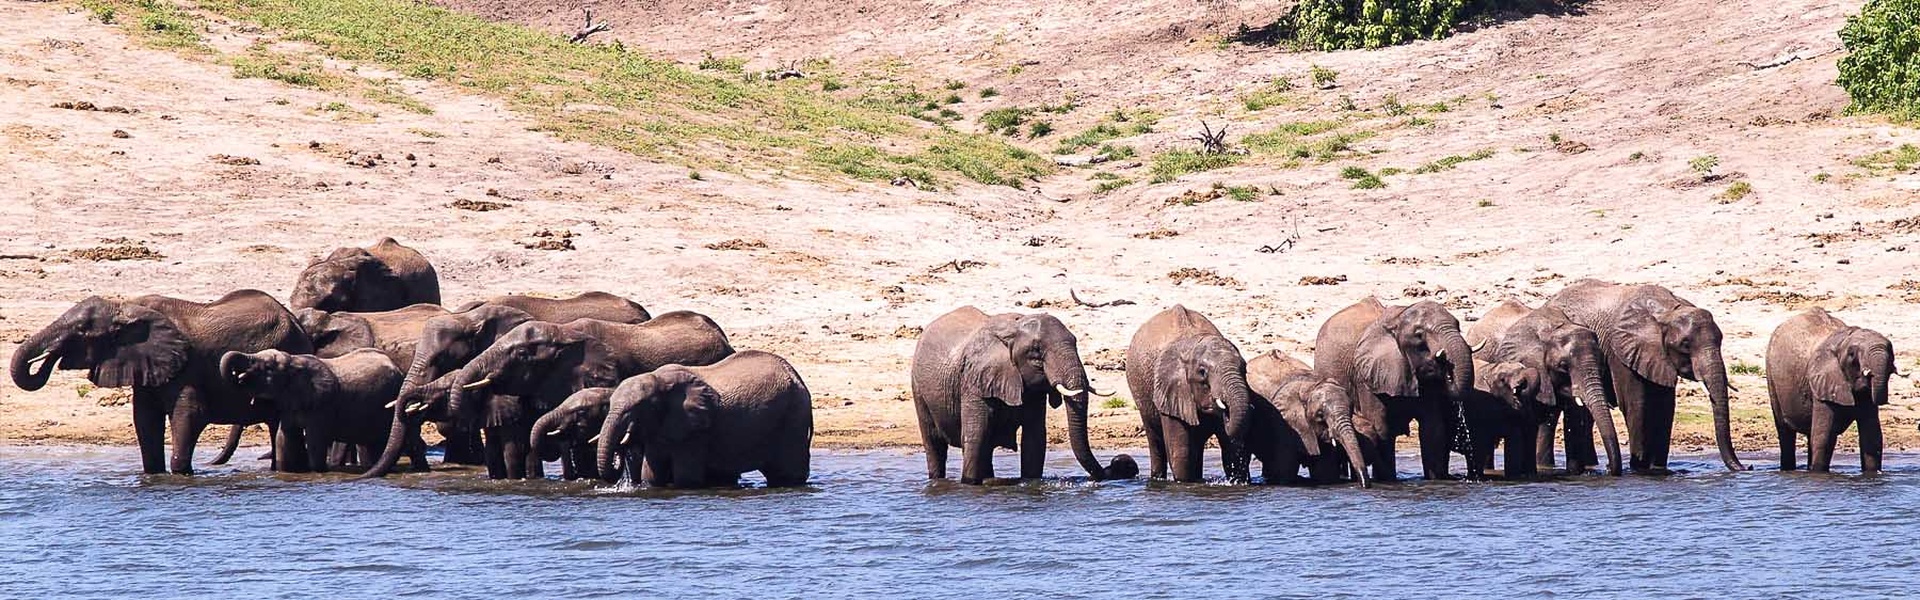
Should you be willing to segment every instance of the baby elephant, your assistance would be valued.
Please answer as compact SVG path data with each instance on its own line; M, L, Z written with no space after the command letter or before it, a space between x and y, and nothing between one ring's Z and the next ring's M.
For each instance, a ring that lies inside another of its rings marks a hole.
M575 392L555 408L539 418L532 426L528 453L530 461L544 461L559 460L563 468L563 479L570 481L581 478L598 479L594 458L595 446L588 441L598 436L609 410L609 400L615 389L606 387L590 387Z
M1538 369L1516 362L1490 362L1475 360L1475 387L1462 398L1467 434L1473 453L1468 469L1469 480L1480 480L1495 466L1494 449L1505 445L1505 479L1525 479L1539 476L1536 460L1539 428L1557 414L1557 398L1551 384ZM1591 425L1582 428L1584 413L1568 410L1568 421L1574 431L1591 431ZM1591 439L1582 442L1591 447Z
M1325 483L1340 480L1351 465L1362 487L1371 487L1363 450L1367 446L1356 426L1353 402L1346 388L1333 381L1313 378L1312 369L1302 361L1276 350L1256 356L1247 362L1247 380L1254 397L1251 427L1248 434L1248 450L1262 462L1263 479L1270 484L1297 481L1300 468L1306 466L1314 483ZM1368 439L1377 442L1382 436L1369 434Z
M384 406L397 395L403 375L387 355L375 349L360 349L335 358L322 359L310 354L293 355L275 349L252 353L226 352L220 361L220 373L231 383L258 398L272 401L279 412L280 423L275 441L276 459L282 470L325 472L340 465L329 465L328 448L335 442L357 445L361 456L377 456L386 443L392 412ZM424 449L415 448L414 465L424 464Z
M1878 407L1887 404L1889 376L1896 375L1892 344L1886 336L1869 329L1850 326L1819 308L1812 308L1787 320L1772 333L1766 357L1766 377L1780 445L1781 470L1795 470L1796 439L1801 435L1808 436L1810 449L1809 471L1828 472L1838 436L1857 421L1862 470L1866 474L1880 471L1883 445Z
M598 437L596 472L604 482L618 480L611 461L618 450L632 445L635 456L644 456L651 475L649 485L690 488L737 485L741 473L759 470L770 487L805 485L810 473L810 445L812 433L811 393L790 364L779 356L759 351L738 352L712 365L691 367L671 365L624 380L610 397L610 410Z

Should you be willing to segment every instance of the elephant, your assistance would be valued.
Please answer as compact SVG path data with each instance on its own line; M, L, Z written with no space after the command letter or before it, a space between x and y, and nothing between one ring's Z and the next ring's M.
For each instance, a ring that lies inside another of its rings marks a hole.
M427 320L410 361L395 361L407 365L406 378L394 407L394 418L387 451L366 473L367 477L382 477L395 466L400 450L393 440L417 437L424 420L436 420L446 441L446 462L460 464L485 464L485 450L478 431L461 429L445 411L449 387L431 384L440 377L467 364L507 332L524 323L536 320L560 324L587 317L621 323L640 323L652 318L644 308L626 299L600 292L588 292L569 299L556 300L521 296L499 296L488 302L470 304L457 311Z
M429 319L451 313L440 305L423 303L388 311L369 312L331 311L308 308L294 311L296 319L313 341L316 356L323 358L337 357L362 348L373 348L386 354L398 365L409 365Z
M1204 448L1208 438L1218 438L1227 477L1233 481L1247 481L1250 458L1242 448L1252 409L1245 362L1239 350L1204 316L1177 304L1151 317L1132 337L1124 362L1129 388L1135 398L1150 450L1151 478L1166 478L1170 467L1173 480L1183 482L1201 482Z
M1273 350L1246 361L1246 375L1249 388L1255 398L1246 448L1253 456L1261 461L1263 478L1267 484L1297 482L1300 467L1307 466L1313 482L1324 483L1343 478L1350 466L1363 488L1371 486L1363 450L1373 445L1362 441L1381 439L1384 429L1373 423L1357 423L1350 395L1338 382L1314 379L1310 365L1278 350ZM1339 448L1345 452L1345 462L1336 454L1326 448Z
M1674 295L1669 289L1655 285L1627 285L1589 279L1575 281L1548 300L1544 306L1560 310L1572 322L1595 331L1607 362L1613 391L1626 420L1630 442L1630 467L1638 474L1666 474L1675 407L1675 387L1681 377L1702 382L1709 396L1720 459L1730 471L1747 470L1735 454L1730 435L1729 385L1721 351L1722 333L1710 312Z
M571 481L579 478L599 479L595 457L595 445L587 441L598 436L609 410L609 398L615 390L611 387L589 387L575 392L553 409L540 417L532 425L529 442L529 456L537 456L544 461L560 460L563 470L563 479Z
M1598 464L1594 451L1592 431L1597 424L1608 459L1606 474L1620 476L1623 466L1611 408L1616 404L1605 368L1606 364L1599 337L1592 329L1575 324L1558 308L1544 307L1535 310L1510 297L1489 311L1468 330L1468 341L1482 346L1476 357L1489 362L1516 362L1539 372L1543 386L1538 389L1542 405L1530 409L1540 418L1533 445L1537 451L1532 465L1507 464L1508 473L1528 474L1539 469L1552 469L1554 464L1553 443L1555 422L1562 413L1566 416L1566 449L1569 473L1581 473ZM1490 464L1492 455L1482 455Z
M239 290L208 304L154 295L124 301L92 296L79 302L16 348L10 364L14 384L28 392L44 387L53 369L88 370L88 379L98 387L133 387L133 417L144 473L191 474L193 450L202 431L210 423L241 425L278 422L272 403L257 403L244 391L229 384L219 373L218 361L225 352L274 349L292 353L312 353L312 345L289 311L274 298L258 290ZM172 453L170 464L163 453L162 441L170 424Z
M464 311L483 305L505 306L515 308L534 316L537 320L555 323L566 323L576 319L589 318L619 323L640 323L652 319L650 313L639 304L625 298L604 292L589 291L570 298L558 299L519 295L498 296L482 301L471 302L458 309Z
M1494 468L1495 449L1505 444L1505 478L1511 480L1531 479L1539 475L1536 459L1539 430L1559 408L1550 382L1542 371L1526 364L1511 361L1493 362L1475 360L1475 388L1462 397L1463 410L1472 457L1467 466L1468 480L1483 480L1487 470Z
M1883 443L1879 407L1887 404L1889 378L1898 374L1891 340L1875 330L1851 326L1817 306L1790 318L1775 329L1769 341L1765 368L1772 411L1779 439L1781 470L1794 470L1797 437L1808 436L1810 472L1828 472L1838 436L1857 422L1862 473L1875 473L1881 470Z
M482 427L490 479L542 477L542 460L526 453L533 421L582 388L614 386L626 378L673 364L696 366L713 364L734 352L722 329L706 316L678 310L637 325L585 319L563 324L535 321L514 328L463 367L441 377L447 384L446 414L464 427Z
M309 354L294 354L272 349L256 352L229 351L220 359L220 371L231 384L262 399L272 400L279 411L280 425L276 433L277 462L285 472L324 472L340 467L339 460L329 460L328 448L336 443L358 446L362 456L371 456L386 440L390 412L382 406L396 395L403 376L388 354L367 347L331 359ZM412 460L424 465L424 447L414 446ZM305 448L304 457L292 449Z
M1067 405L1070 444L1077 460L1094 481L1137 474L1137 465L1127 472L1131 457L1115 457L1119 473L1110 474L1093 454L1087 438L1088 396L1094 392L1079 354L1076 338L1059 319L1045 313L988 315L974 306L963 306L937 318L924 329L917 342L911 365L911 386L930 479L946 479L948 448L962 449L961 483L978 485L994 477L992 453L995 446L1021 452L1021 478L1041 478L1046 457L1046 407Z
M1465 425L1463 399L1473 388L1473 351L1461 332L1457 319L1438 303L1428 300L1405 306L1389 306L1370 296L1333 314L1320 328L1315 342L1314 377L1342 383L1353 397L1356 414L1380 418L1389 434L1367 453L1375 482L1397 480L1394 451L1396 437L1410 433L1410 422L1420 422L1419 443L1424 479L1449 479L1450 449L1467 453L1472 464L1471 446L1456 438L1455 431Z
M420 303L439 304L441 300L437 273L426 257L388 237L367 248L341 247L322 260L314 262L301 272L290 296L289 307L293 309L315 308L320 310L369 312L393 310Z
M787 360L770 353L752 350L735 353L707 367L672 364L621 381L609 399L610 408L597 439L597 471L603 481L617 481L612 459L618 449L629 448L646 459L651 485L681 488L736 487L742 474L759 470L769 487L803 486L810 475L810 446L812 435L812 398L808 387Z

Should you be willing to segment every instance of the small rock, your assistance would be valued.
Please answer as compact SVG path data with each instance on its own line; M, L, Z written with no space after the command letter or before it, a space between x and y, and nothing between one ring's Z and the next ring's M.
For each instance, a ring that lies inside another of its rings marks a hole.
M124 130L116 129L111 132L112 137L116 138L125 139L131 137L129 133Z

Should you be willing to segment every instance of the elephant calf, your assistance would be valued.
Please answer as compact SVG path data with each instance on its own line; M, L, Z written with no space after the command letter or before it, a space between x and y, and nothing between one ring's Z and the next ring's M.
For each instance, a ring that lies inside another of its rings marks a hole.
M1854 423L1858 423L1861 466L1864 474L1880 471L1883 445L1878 407L1887 404L1889 376L1897 374L1890 339L1873 330L1850 326L1817 306L1789 319L1773 331L1766 357L1766 378L1780 446L1781 470L1795 470L1796 439L1803 434L1809 438L1809 471L1828 472L1838 436Z
M275 444L278 463L284 471L329 471L328 450L334 442L357 445L361 456L373 456L385 446L391 413L384 406L398 391L403 374L385 354L373 349L362 349L334 358L323 359L310 354L291 354L273 349L253 353L227 352L221 357L220 371L234 386L273 403L281 416ZM413 464L424 464L424 449L414 448Z
M788 362L775 354L745 350L709 366L670 365L622 381L610 397L610 408L597 439L597 473L604 482L618 480L612 461L617 451L630 447L648 463L652 485L691 488L738 485L740 474L759 470L771 488L804 485L810 475L810 446L812 434L811 392Z
M1538 369L1519 362L1490 362L1475 360L1475 388L1463 397L1463 409L1472 456L1467 466L1469 479L1480 480L1494 465L1494 449L1505 444L1505 478L1518 479L1533 477L1538 473L1536 459L1539 428L1557 414L1557 400L1551 383ZM1578 425L1577 413L1569 413L1569 424Z
M542 461L558 460L562 463L563 479L599 478L594 460L594 445L588 441L599 434L609 410L611 396L616 389L608 387L593 387L580 390L571 395L558 406L536 420L532 427L529 443L529 456Z
M1350 464L1363 487L1370 487L1360 434L1356 428L1351 398L1347 390L1336 382L1313 378L1311 366L1275 349L1247 361L1247 381L1254 398L1252 420L1248 433L1247 448L1262 464L1263 479L1270 484L1297 481L1300 467L1307 466L1313 482L1324 483L1341 479ZM1323 449L1333 447L1344 449L1347 459L1343 462L1338 454ZM1376 433L1367 437L1375 439L1382 437Z

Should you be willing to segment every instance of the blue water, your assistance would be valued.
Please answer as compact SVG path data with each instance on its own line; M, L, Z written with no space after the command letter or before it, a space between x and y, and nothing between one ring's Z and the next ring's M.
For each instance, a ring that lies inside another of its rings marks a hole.
M1597 476L1530 484L1409 482L1376 487L1281 488L1129 481L1093 483L1074 477L986 488L924 482L923 458L904 451L817 452L811 489L668 492L558 482L488 482L472 471L451 471L366 482L332 476L267 474L261 464L205 468L198 477L141 476L131 449L0 447L0 597L212 598L401 597L1038 598L1332 597L1336 598L1515 597L1633 598L1882 597L1910 595L1920 582L1920 455L1888 456L1889 473L1870 477L1757 471L1730 475L1705 456L1673 461L1682 474L1661 478ZM1071 458L1059 452L1048 473L1079 474ZM1016 471L1013 456L1002 456L1002 470Z

